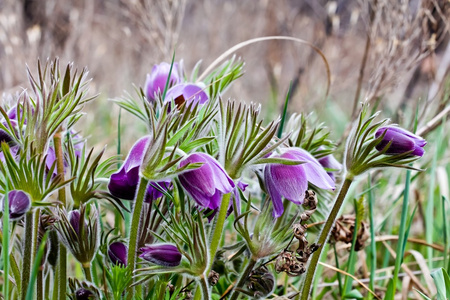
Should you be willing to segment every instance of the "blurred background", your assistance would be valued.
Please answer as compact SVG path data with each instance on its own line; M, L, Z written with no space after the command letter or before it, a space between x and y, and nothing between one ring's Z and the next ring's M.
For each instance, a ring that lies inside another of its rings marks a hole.
M100 97L86 108L87 120L81 124L84 135L93 135L96 142L112 144L117 135L118 108L107 100L123 96L125 90L133 94L134 86L142 87L153 65L163 61L170 62L174 51L177 61L183 59L187 77L200 59L202 71L222 53L234 45L255 37L281 35L303 39L317 46L324 54L330 67L331 89L327 97L327 70L321 57L307 45L285 41L260 42L238 50L236 55L245 61L245 73L224 96L243 101L264 103L263 110L268 118L279 114L291 80L293 85L293 94L289 107L290 112L307 113L313 111L331 127L334 138L339 138L345 130L345 125L355 114L358 102L367 99L379 105L399 123L405 123L404 117L414 111L419 99L424 107L423 122L440 107L438 103L430 113L428 102L437 103L443 92L450 64L449 31L450 2L446 0L370 0L366 1L350 0L279 0L275 1L207 0L197 1L172 0L0 0L0 92L6 95L28 87L26 64L35 75L37 59L60 57L61 65L71 62L80 69L86 66L92 79L90 91ZM125 142L132 143L145 129L137 126L130 116L123 115L123 126L135 126L134 130L126 130Z

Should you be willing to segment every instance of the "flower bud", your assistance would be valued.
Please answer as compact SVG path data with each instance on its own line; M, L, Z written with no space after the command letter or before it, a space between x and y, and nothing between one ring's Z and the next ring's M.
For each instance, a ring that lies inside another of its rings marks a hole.
M90 263L95 255L99 244L99 225L98 212L95 207L91 206L91 214L86 220L86 207L81 205L80 210L73 210L67 214L65 210L60 210L59 217L60 215L60 220L55 225L55 229L57 230L60 240L79 262L83 264Z
M147 99L152 101L155 99L155 95L162 94L163 92L169 75L171 64L163 62L158 65L154 65L150 74L147 75L145 86L145 91ZM180 82L180 72L178 63L174 63L170 74L170 78L168 88Z
M111 261L115 264L118 265L127 266L127 257L128 249L126 245L120 242L115 242L111 244L110 244L108 248L108 256Z
M72 210L74 211L70 211L68 216L70 224L78 237L80 234L80 216L81 218L80 211L78 210ZM83 226L87 226L83 219L83 221L85 225Z
M9 212L9 216L10 220L17 220L21 218L30 209L31 205L31 201L28 195L24 192L20 190L13 190L8 193Z
M275 284L275 279L274 277L265 266L262 266L257 269L252 271L247 281L247 286L253 293L255 298L260 299L264 299L273 291Z
M422 156L425 152L423 148L427 143L424 139L406 130L399 127L393 126L380 127L376 132L374 137L378 138L384 134L384 136L382 140L376 147L377 150L382 151L391 141L391 144L385 153L385 154L389 155L400 154L412 151L411 154L413 156Z
M83 288L79 288L75 293L75 299L78 300L90 300L97 299L97 298L93 292L87 289Z
M179 265L181 261L182 256L178 249L175 245L167 244L155 244L151 245L148 245L145 247L139 249L142 253L139 257L144 259L155 264L168 267L174 267Z

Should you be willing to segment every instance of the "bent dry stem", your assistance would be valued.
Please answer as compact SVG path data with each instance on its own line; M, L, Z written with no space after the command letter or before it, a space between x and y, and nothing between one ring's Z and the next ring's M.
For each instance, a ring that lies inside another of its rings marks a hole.
M316 244L320 245L320 248L312 255L311 260L306 275L301 295L301 300L308 300L311 290L312 284L317 266L323 249L326 242L328 238L337 216L342 205L353 180L353 176L347 175L345 180L342 185L336 199L333 207L318 238Z

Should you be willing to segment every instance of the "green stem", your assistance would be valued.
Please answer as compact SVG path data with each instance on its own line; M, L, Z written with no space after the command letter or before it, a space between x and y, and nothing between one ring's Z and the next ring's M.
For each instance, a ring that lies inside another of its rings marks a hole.
M334 205L324 225L316 243L320 246L318 250L312 255L311 260L306 275L301 295L301 300L307 300L309 297L315 273L322 251L330 233L340 209L342 205L353 180L353 177L347 176L340 189L339 193L336 198Z
M83 263L83 269L85 276L86 280L90 282L93 282L92 277L91 266L89 262L88 264L84 265Z
M231 196L231 192L227 194L223 195L220 208L219 209L219 213L214 227L212 233L211 243L209 251L209 265L206 272L208 275L212 267L213 263L222 235L229 205Z
M65 247L62 243L59 243L58 260L58 286L58 295L59 299L65 299L67 292L67 251ZM64 155L62 147L62 134L64 130L61 126L55 134L53 138L56 160L56 166L57 172L62 178L64 181ZM66 197L65 188L63 187L58 190L58 199L61 203L61 206L66 207Z
M37 292L36 299L39 300L43 300L44 298L43 291L44 293L44 285L43 276L43 272L41 269L38 271L37 280Z
M21 299L24 300L26 297L27 290L31 272L32 248L32 239L26 237L31 237L33 232L33 213L31 210L26 213L25 218L25 231L24 236L23 261L22 266L21 289Z
M369 186L369 192L368 197L369 207L370 229L371 240L370 245L370 262L371 260L370 274L369 289L373 291L374 291L375 274L376 268L376 258L377 254L376 250L375 233L374 210L374 200L373 191L371 187L371 180L370 173L368 178ZM369 300L373 298L372 293L368 293Z
M236 288L240 288L244 285L250 274L257 262L257 259L256 259L252 257L249 261L244 271L234 289L235 289L232 294L230 298L230 300L234 300L238 299L240 292L236 290Z
M202 293L203 299L204 300L209 300L210 298L210 293L206 277L205 275L204 275L200 277L200 285Z
M8 182L6 179L6 184L4 198L3 216L2 221L3 223L2 230L0 233L2 239L1 244L2 242L2 248L3 270L4 281L3 288L3 296L8 298L9 292L9 263L8 259L9 255L9 243L10 235L9 222L10 224L9 215Z
M136 266L136 254L138 239L141 223L141 214L147 187L149 180L145 178L141 178L138 189L134 205L132 216L130 231L130 236L129 240L127 261L128 263L128 268L130 269L130 273L133 274ZM130 287L128 291L128 299L133 299L134 293L134 288ZM133 284L134 280L133 278L131 284Z
M67 284L67 251L65 247L62 243L59 243L58 260L57 272L56 272L58 275L57 279L58 287L58 299L65 299L67 294L66 286Z
M194 298L194 300L201 300L202 294L201 287L197 287L195 291Z

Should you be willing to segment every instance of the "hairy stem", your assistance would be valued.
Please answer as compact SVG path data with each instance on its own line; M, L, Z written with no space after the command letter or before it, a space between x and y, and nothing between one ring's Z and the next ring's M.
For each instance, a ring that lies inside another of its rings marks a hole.
M371 238L370 247L371 251L370 256L371 265L370 270L370 276L369 287L373 292L374 288L375 277L376 263L376 257L377 253L376 250L375 233L374 210L374 199L370 174L369 175L368 179L369 185L369 206L370 228L370 232ZM368 297L372 297L368 299L374 298L371 296Z
M204 275L200 277L200 284L202 295L203 300L209 300L210 298L210 293L207 280L205 274Z
M138 239L139 232L141 224L141 214L147 187L149 180L141 177L138 188L133 210L131 223L130 230L130 236L129 240L127 262L128 260L128 267L132 275L134 271L136 266L136 254ZM133 299L134 293L134 288L130 286L128 293L128 299ZM130 283L133 284L134 280Z
M44 298L44 294L43 296L44 290L43 272L41 269L38 271L37 278L37 292L36 299L39 300L43 300Z
M232 294L230 298L230 300L234 300L238 299L240 292L236 290L236 288L240 288L244 285L250 274L257 262L257 259L256 259L252 257L249 261L245 269L243 274L241 276L234 289L235 289Z
M58 293L59 299L65 299L67 293L66 289L67 283L67 251L65 247L62 243L59 243L58 260ZM55 134L53 139L56 159L56 166L57 172L62 178L64 181L64 156L62 146L62 134L64 130L61 126ZM67 206L66 205L66 197L65 188L63 187L58 190L58 199L63 207Z
M214 258L218 248L222 235L229 205L231 196L231 192L227 194L223 195L222 201L219 209L219 213L215 224L212 232L211 243L209 250L209 265L207 269L207 274L209 274L213 264Z
M92 277L91 266L89 262L88 264L84 265L83 263L83 269L85 276L86 280L90 282L93 282Z
M353 180L353 177L346 177L346 178L337 196L331 211L324 225L316 243L320 246L318 250L312 255L311 259L306 275L303 287L301 294L301 300L307 300L309 297L315 273L322 251L331 231L334 224L339 211L342 205Z
M21 299L24 300L26 297L27 290L30 278L31 271L32 249L32 239L26 237L31 237L33 232L33 213L31 210L26 213L25 218L25 231L23 240L24 240L23 252L23 256L21 284Z

